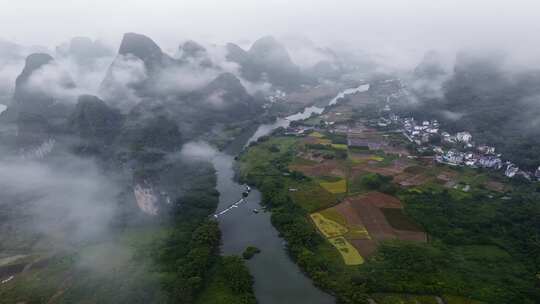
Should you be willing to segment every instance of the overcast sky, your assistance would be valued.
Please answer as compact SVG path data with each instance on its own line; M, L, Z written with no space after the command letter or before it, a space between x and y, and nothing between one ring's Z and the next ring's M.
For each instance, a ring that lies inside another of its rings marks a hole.
M270 34L280 37L286 35L304 35L322 44L339 43L374 49L415 49L473 47L502 47L529 54L536 53L540 48L540 0L329 0L121 0L0 0L0 37L24 44L38 44L52 46L73 36L98 37L112 42L120 39L122 33L132 31L149 35L166 48L172 48L180 41L187 38L220 43L230 41L252 40L258 37Z

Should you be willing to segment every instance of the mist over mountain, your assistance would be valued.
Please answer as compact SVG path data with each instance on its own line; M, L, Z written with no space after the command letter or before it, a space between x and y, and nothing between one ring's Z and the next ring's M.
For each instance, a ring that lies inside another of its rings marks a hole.
M75 109L71 115L69 124L73 131L81 137L81 139L94 141L95 140L102 140L109 142L114 139L122 126L123 118L119 111L119 110L109 107L104 101L95 96L89 95L81 95L78 99Z
M451 71L444 70L444 62L433 53L427 53L425 59L414 69L412 86L416 97L409 109L416 115L423 117L435 117L444 122L454 131L469 129L481 142L492 143L502 152L509 156L520 165L533 169L537 166L538 143L539 133L537 117L540 113L540 103L538 97L540 93L540 68L515 69L508 60L508 56L501 52L486 52L464 51L457 54Z
M227 59L240 65L241 76L248 80L254 82L266 81L283 88L290 89L309 82L309 78L301 73L300 68L293 63L285 47L282 45L271 36L266 36L254 42L248 51L245 51L235 44L228 44L227 47L228 52Z
M188 62L193 61L202 67L210 68L213 64L211 59L205 47L196 42L192 40L188 40L179 46L180 60Z
M122 5L102 0L85 5L80 1L0 1L0 18L5 24L0 44L0 304L69 303L293 304L474 303L537 303L540 271L540 40L537 2L421 0L341 1L199 1L144 0Z
M94 61L104 57L109 57L113 55L112 49L99 40L94 41L88 37L74 37L68 42L63 43L55 48L55 53L60 57L70 57L74 59L77 63L83 66L87 65L91 65Z

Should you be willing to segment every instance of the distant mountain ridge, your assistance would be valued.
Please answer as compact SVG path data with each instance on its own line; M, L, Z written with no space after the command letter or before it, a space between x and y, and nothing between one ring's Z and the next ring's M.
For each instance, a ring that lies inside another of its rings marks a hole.
M240 67L241 75L248 80L254 82L269 82L274 85L288 89L298 88L302 84L313 83L312 79L303 74L298 66L293 63L289 54L285 47L274 38L270 36L266 36L254 42L250 49L246 51L241 48L236 44L230 43L226 45L227 51L227 59L238 64Z

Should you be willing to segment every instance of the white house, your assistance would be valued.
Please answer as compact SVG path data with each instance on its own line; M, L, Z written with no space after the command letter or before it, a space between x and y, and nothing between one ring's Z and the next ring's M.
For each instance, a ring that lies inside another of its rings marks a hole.
M480 145L477 150L481 153L486 154L495 154L495 147L493 147L485 145Z
M514 177L519 171L519 168L513 164L511 163L509 163L505 171L505 175L510 178Z
M489 168L500 169L502 166L502 162L500 158L494 157L482 157L478 160L478 164L482 167Z
M468 143L471 141L472 137L472 136L469 132L463 131L465 132L459 132L456 134L456 138L459 142Z

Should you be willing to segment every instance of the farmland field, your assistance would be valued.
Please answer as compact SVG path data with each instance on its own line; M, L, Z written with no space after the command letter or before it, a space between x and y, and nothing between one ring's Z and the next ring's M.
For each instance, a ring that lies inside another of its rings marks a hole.
M426 242L426 235L421 228L403 213L401 203L397 198L378 192L371 192L367 194L348 198L343 202L334 208L338 209L351 222L365 227L373 242L378 243L382 241L396 239ZM353 242L362 253L373 251L373 243L366 241L360 242ZM384 209L392 209L386 215ZM361 248L362 245L367 245L367 249Z
M313 132L308 135L311 137L320 138L324 138L324 135L318 132Z
M345 179L341 179L341 180L334 182L322 182L320 183L321 187L322 187L331 193L337 194L340 193L345 193L347 190L347 183Z
M395 229L400 230L415 231L419 231L419 232L423 231L421 227L404 214L402 209L396 208L380 208L390 225Z
M326 160L321 163L305 165L301 164L296 164L296 163L289 165L289 169L293 171L298 171L303 173L308 176L315 177L326 176L330 175L342 177L345 177L345 171L337 160Z
M334 207L326 209L320 212L325 218L333 221L342 225L347 229L346 233L341 234L349 240L360 239L371 239L368 232L361 222L351 219L351 213L344 213L342 208L343 204L340 204Z
M347 150L347 145L343 144L331 144L332 147L339 150Z
M314 213L310 215L313 221L319 230L325 237L330 238L345 235L348 231L348 229L339 223L330 219L326 218L325 216L320 213Z
M345 264L348 265L359 265L364 263L364 259L362 257L358 252L345 238L341 237L337 237L333 238L329 238L330 243L337 249L342 256Z
M350 225L342 215L338 211L333 208L329 208L320 212L311 214L310 216L318 229L327 239L340 253L346 265L355 265L362 264L364 260L358 251L348 240L351 239L366 239L370 237L364 227L356 225Z
M489 222L507 216L518 217L524 215L508 212L508 200L518 201L518 196L512 193L516 185L512 185L483 171L449 167L435 164L432 157L402 157L408 154L404 148L391 140L388 145L384 144L391 136L384 138L366 138L366 148L347 147L346 153L340 151L344 135L328 133L321 127L318 135L294 139L298 142L289 150L291 157L285 163L290 171L300 171L303 175L294 174L267 178L281 180L292 206L280 205L274 210L281 231L294 249L292 254L302 268L320 284L347 297L353 294L344 292L356 289L356 279L366 283L368 296L378 303L430 304L437 303L439 296L448 304L519 303L511 300L528 298L532 291L530 272L509 248L515 247L512 240L513 226L505 226L505 231L491 226ZM448 185L469 185L471 190L465 193ZM267 168L272 168L272 161L268 160ZM381 144L377 150L372 150L377 144ZM325 241L312 241L322 237Z
M294 202L299 205L303 208L308 212L313 212L325 208L334 204L337 200L337 196L333 194L321 187L318 183L314 182L302 183L291 183L290 186L296 190L290 194Z

